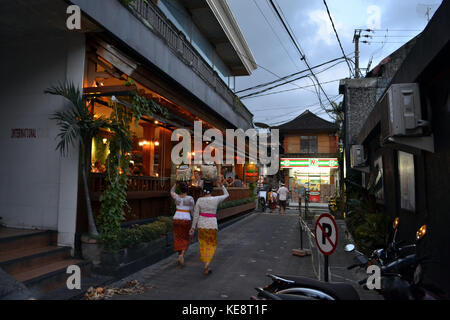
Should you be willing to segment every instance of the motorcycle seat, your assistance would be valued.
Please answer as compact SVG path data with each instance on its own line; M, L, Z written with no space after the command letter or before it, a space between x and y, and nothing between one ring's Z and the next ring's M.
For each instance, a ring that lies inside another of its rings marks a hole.
M295 282L295 284L289 284L290 287L298 286L302 286L306 288L320 290L336 299L341 300L360 300L358 293L352 285L345 283L331 283L323 282L316 280L304 277L296 276L287 276L277 275L278 277Z

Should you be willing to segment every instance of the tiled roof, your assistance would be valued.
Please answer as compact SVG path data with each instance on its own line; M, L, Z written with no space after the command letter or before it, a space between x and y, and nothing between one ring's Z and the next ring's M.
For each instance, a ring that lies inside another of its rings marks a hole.
M320 131L333 132L338 131L338 126L331 122L325 120L317 116L308 110L307 110L299 116L293 120L284 124L280 125L281 126L272 127L272 129L278 129L282 131Z

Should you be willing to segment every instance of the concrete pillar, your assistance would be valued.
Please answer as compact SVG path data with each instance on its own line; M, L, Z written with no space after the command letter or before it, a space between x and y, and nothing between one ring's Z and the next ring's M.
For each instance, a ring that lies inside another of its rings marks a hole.
M57 241L59 246L69 246L74 247L74 238L76 229L77 207L78 182L79 164L79 151L77 147L70 151L69 155L60 159L59 178L58 224L57 222L58 232L58 237ZM85 62L86 42L84 34L74 33L67 37L68 44L67 47L66 72L66 81L71 82L79 86L82 90L85 67Z

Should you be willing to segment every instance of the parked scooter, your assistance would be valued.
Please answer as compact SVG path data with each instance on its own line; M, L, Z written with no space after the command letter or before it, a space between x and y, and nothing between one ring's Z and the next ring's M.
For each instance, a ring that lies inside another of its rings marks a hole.
M266 191L263 189L262 189L258 191L258 207L261 212L265 213L265 212L267 208L267 201L266 203L267 195L267 191Z
M421 286L421 264L426 258L418 260L415 254L401 256L408 246L401 247L395 242L395 236L393 243L384 251L375 250L370 259L363 254L357 251L354 245L346 245L346 251L351 252L355 251L358 252L357 258L360 263L350 266L349 269L360 267L366 269L370 265L376 264L380 267L381 275L381 289L376 291L387 300L435 300L441 297L437 294ZM256 288L258 295L250 299L257 300L357 300L361 299L352 285L344 283L327 283L303 277L268 275L272 279L272 283L263 288ZM416 234L416 240L419 241L426 235L426 226L422 226ZM367 290L367 278L358 282ZM393 254L400 254L398 258L392 261ZM413 279L410 278L410 270L414 270Z
M422 284L423 277L421 264L430 260L429 256L418 258L415 253L409 254L404 253L416 248L416 244L406 246L400 248L399 242L395 242L396 229L393 241L389 247L383 251L376 250L372 255L371 259L367 259L367 263L364 263L365 257L362 253L356 251L354 245L350 244L345 247L345 251L350 252L354 251L358 253L358 258L362 263L358 265L351 265L348 270L358 266L365 270L371 265L375 265L379 266L381 272L380 289L374 289L387 300L438 300L442 298L442 293L437 290L432 291L428 288L425 288ZM416 233L416 243L420 241L425 237L427 229L427 225L423 225ZM358 282L367 290L367 278ZM394 224L395 229L398 225L398 218Z

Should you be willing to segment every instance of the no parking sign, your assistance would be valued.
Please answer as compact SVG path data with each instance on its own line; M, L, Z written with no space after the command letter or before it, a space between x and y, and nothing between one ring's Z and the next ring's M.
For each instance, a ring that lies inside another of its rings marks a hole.
M315 230L315 238L317 246L324 256L328 256L333 254L337 246L338 232L337 226L335 220L331 215L327 214L322 214L318 219L316 223Z

